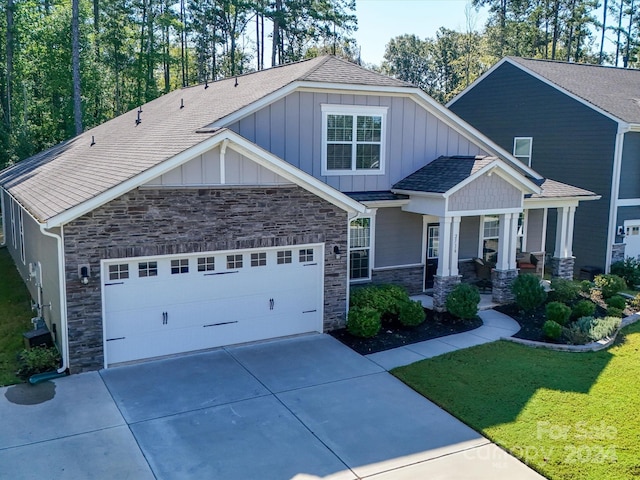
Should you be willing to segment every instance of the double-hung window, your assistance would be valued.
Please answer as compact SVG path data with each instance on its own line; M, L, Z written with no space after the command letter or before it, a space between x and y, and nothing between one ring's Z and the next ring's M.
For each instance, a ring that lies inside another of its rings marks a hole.
M531 165L532 151L532 147L533 137L515 137L514 140L513 155L519 160L526 165L530 167Z
M499 243L500 223L499 216L494 215L483 216L482 231L482 259L486 262L493 264L497 263L497 256Z
M384 174L385 134L386 107L349 106L343 105L322 105L323 121L323 154L322 175Z
M370 279L371 261L372 225L372 218L365 217L356 219L350 222L349 242L350 280L361 280Z

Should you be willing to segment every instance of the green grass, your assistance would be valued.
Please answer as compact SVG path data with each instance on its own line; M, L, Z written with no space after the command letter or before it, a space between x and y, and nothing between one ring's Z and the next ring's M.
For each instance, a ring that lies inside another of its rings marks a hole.
M555 480L625 480L640 476L640 458L637 450L640 439L640 424L637 420L640 403L638 380L640 376L640 322L625 328L614 346L605 351L586 353L571 353L534 349L508 342L497 342L455 352L393 370L393 374L423 395L436 403L549 478Z
M17 355L24 347L24 342L22 334L32 328L30 320L33 316L30 306L30 296L16 269L10 256L6 249L0 249L0 386L15 384L21 381L15 374L18 368Z

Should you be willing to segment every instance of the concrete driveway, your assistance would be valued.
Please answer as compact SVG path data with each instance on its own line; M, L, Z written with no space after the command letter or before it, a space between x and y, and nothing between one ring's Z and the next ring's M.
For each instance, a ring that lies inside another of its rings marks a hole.
M382 368L326 335L314 335L230 348L67 377L33 387L23 385L0 389L0 464L5 478L186 479L249 479L370 478L377 480L426 478L433 479L539 479L543 478L385 372ZM53 398L37 403L37 395Z

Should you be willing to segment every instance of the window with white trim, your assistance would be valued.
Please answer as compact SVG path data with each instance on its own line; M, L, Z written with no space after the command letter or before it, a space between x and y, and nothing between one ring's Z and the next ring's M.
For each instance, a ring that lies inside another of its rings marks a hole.
M322 105L323 119L323 146L322 175L384 174L385 133L386 107L377 107L342 105Z
M350 224L349 250L350 276L351 280L357 280L370 279L371 261L372 220L369 216L352 220Z
M18 213L19 226L20 242L20 250L21 260L23 264L26 264L25 255L25 243L24 230L23 215L22 208L19 208Z
M517 239L516 243L518 252L522 252L525 251L526 245L525 239L526 233L526 226L527 220L526 211L524 211L519 214L518 219L517 235Z
M531 165L532 151L532 147L533 137L515 137L514 139L513 154L516 158L526 165L530 167Z
M500 224L499 216L495 215L488 215L483 217L482 232L482 259L486 262L494 264L497 263L497 257L499 238Z
M13 200L11 200L9 205L10 211L11 225L12 239L13 247L17 249L17 236L16 231L15 210L15 206Z

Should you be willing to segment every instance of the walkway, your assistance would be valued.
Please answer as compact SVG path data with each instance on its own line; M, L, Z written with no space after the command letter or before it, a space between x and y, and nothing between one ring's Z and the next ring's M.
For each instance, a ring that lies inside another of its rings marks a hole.
M479 310L479 316L483 322L482 326L470 331L438 338L368 355L365 356L383 368L388 370L453 351L495 341L505 337L509 337L520 331L520 325L510 317L491 309ZM429 308L422 297L432 298L427 296L411 297L423 301L424 308Z

